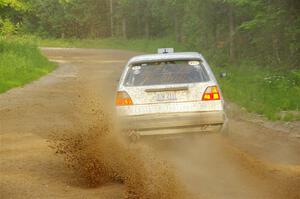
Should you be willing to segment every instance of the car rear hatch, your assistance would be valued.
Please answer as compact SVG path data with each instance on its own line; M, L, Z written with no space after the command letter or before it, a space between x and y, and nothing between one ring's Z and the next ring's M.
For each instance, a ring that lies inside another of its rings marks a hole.
M208 87L216 85L216 82L212 81L201 61L193 60L188 61L184 60L185 61L169 61L150 63L145 63L135 64L129 67L123 86L124 84L125 91L131 99L133 104L124 109L128 115L137 115L162 113L189 112L219 110L223 108L219 100L207 101L203 101L202 98Z

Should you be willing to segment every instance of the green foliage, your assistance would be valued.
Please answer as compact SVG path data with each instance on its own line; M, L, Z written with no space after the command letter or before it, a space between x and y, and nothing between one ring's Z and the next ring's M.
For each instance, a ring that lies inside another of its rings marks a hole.
M23 10L27 8L27 5L24 1L20 0L0 0L0 8L8 7L13 9L17 11Z
M16 33L19 28L21 19L20 19L19 15L20 15L25 11L27 10L28 6L24 1L20 0L0 0L0 36L10 36Z
M4 19L4 20L0 18L0 36L4 36L11 35L15 33L16 33L17 29L17 28L10 20L6 19Z
M299 36L300 24L300 1L294 0L281 1L276 0L177 0L0 0L0 8L3 28L2 35L15 33L15 29L10 24L23 24L19 30L46 38L78 38L82 39L116 37L135 39L168 37L172 36L175 40L207 54L223 62L238 64L242 61L255 61L261 66L266 65L279 66L286 62L292 68L299 68L300 56Z
M27 32L45 37L69 37L85 38L89 37L93 38L98 37L104 37L109 35L108 24L109 24L108 3L106 0L73 0L29 0L30 4L30 12L27 13L24 18L24 25Z
M41 53L37 47L33 43L23 39L13 40L9 40L0 38L0 93L4 92L11 88L21 86L38 78L43 75L47 74L55 68L55 64L49 62Z
M225 71L228 73L228 77L219 80L226 99L229 99L247 109L248 111L258 113L264 115L268 118L274 120L297 120L297 114L293 116L292 111L300 111L300 69L287 72L279 71L274 71L274 69L268 68L264 68L251 65L244 65L239 67L228 67L222 68L218 67L214 67L214 70L218 72Z

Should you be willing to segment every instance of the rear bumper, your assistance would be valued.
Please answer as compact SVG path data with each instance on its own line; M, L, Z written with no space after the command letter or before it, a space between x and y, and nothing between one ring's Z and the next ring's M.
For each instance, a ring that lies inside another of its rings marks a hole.
M220 131L227 120L226 115L224 111L214 111L210 112L206 112L184 113L156 114L143 115L139 116L122 116L121 121L123 130L129 130L137 132L140 135L153 135L176 134L186 133L209 132Z

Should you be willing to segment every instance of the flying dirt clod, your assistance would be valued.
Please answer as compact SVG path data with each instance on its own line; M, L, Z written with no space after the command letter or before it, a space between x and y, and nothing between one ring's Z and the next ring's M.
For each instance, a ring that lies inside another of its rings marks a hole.
M51 148L55 149L56 153L63 155L67 167L71 169L84 178L88 186L95 187L111 182L124 184L126 189L125 198L134 199L170 198L175 199L187 198L189 195L183 185L175 174L175 170L163 160L148 147L141 144L130 147L115 131L114 126L109 120L102 111L97 111L100 118L96 124L100 125L90 127L86 130L82 129L78 132L67 131L62 134L57 133L53 133L50 139Z

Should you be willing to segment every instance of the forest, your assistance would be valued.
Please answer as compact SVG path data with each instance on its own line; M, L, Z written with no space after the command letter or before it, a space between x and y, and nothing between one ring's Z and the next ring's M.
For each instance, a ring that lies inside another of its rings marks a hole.
M105 38L109 37L136 38L154 38L171 37L182 43L207 54L212 55L221 62L254 61L262 65L282 66L291 68L299 67L300 35L300 1L296 0L0 0L0 19L1 35L22 34L32 34L46 38Z

